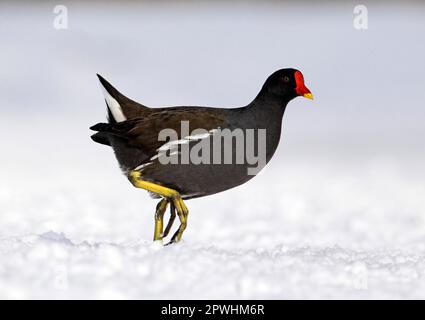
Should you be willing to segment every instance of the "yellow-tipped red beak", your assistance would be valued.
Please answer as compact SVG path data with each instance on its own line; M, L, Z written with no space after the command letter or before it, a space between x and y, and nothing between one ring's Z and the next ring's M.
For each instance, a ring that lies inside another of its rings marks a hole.
M307 93L303 94L303 98L304 96L305 98L313 100L314 98L312 93Z
M301 72L300 71L296 71L294 75L295 76L296 86L295 90L298 96L302 96L309 99L313 100L313 95L310 91L305 85L304 82L304 78Z

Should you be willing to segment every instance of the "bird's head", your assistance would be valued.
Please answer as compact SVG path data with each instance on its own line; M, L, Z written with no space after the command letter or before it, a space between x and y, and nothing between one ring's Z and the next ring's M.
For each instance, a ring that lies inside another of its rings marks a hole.
M313 99L313 96L309 89L305 86L303 74L299 71L295 69L289 68L287 69L281 69L277 71L270 75L264 84L261 92L264 94L285 102L288 102L298 96L302 96L309 99Z

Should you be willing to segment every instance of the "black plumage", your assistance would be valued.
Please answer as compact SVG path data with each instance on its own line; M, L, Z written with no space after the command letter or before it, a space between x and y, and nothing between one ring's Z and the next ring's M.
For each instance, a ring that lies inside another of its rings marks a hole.
M189 125L189 133L196 129L204 129L209 132L220 129L239 130L244 131L250 129L257 130L266 129L266 163L271 159L279 143L282 126L282 119L288 102L298 96L312 97L311 92L305 87L302 73L294 69L281 69L272 74L266 81L255 99L246 106L228 109L204 107L185 107L149 108L124 96L103 78L98 76L104 90L108 109L108 123L99 123L90 128L96 132L91 138L96 142L111 146L124 173L128 175L132 171L137 170L141 171L142 179L177 191L183 199L187 199L209 195L235 187L251 179L253 175L248 174L247 170L250 164L246 163L218 164L190 164L163 164L158 161L158 150L166 143L171 141L159 141L158 134L164 129L173 129L178 135L177 139L181 140L186 138L181 131L181 123L186 120ZM196 140L188 142L190 149L196 144ZM212 139L212 134L206 139ZM233 151L232 157L237 154Z

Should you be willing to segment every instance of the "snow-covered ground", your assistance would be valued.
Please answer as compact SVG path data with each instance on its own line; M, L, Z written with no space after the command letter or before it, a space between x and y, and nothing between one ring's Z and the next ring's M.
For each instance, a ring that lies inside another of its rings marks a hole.
M57 31L52 28L52 8L50 3L43 2L32 5L14 6L6 3L0 12L1 109L0 224L0 298L221 298L354 298L425 298L425 200L423 83L425 46L414 34L424 34L424 7L370 6L370 30L363 33L352 29L352 5L299 7L210 4L183 6L148 5L86 6L82 1L69 6L70 30ZM265 171L245 185L221 194L189 201L189 224L182 243L164 247L152 241L155 201L142 191L134 189L120 173L111 151L90 141L88 127L104 119L104 106L94 73L102 73L131 97L151 105L173 104L238 105L249 102L269 72L286 65L297 66L304 71L307 84L318 99L313 102L297 99L288 107L282 144Z
M55 168L51 175L57 174L59 181L51 177L29 180L17 173L17 182L9 175L12 186L1 190L0 260L1 296L10 298L265 298L423 298L425 290L425 196L424 175L407 176L396 164L379 164L357 168L350 166L337 168L319 162L312 166L284 161L281 167L276 158L266 171L245 186L207 198L188 201L190 212L189 225L182 243L165 247L151 242L155 201L142 191L133 189L115 166L103 174L81 169L70 173Z

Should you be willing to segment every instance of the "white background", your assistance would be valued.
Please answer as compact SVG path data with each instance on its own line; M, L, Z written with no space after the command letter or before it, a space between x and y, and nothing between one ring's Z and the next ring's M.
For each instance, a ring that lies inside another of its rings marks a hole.
M68 3L69 29L60 31L53 28L55 2L37 2L18 5L0 4L0 133L1 149L0 184L0 298L256 298L425 298L425 237L424 106L425 44L423 40L425 7L417 3L369 4L369 30L360 31L353 28L353 2L344 4L307 2L297 6L275 3L165 3ZM240 106L252 101L269 73L283 67L296 67L304 73L306 83L316 97L314 101L298 98L289 104L285 115L283 138L275 156L264 172L245 185L220 194L186 202L190 209L189 224L181 244L165 247L151 243L155 202L143 191L134 189L120 172L111 150L90 140L88 127L105 119L105 105L95 74L100 73L131 98L151 106L175 105Z

